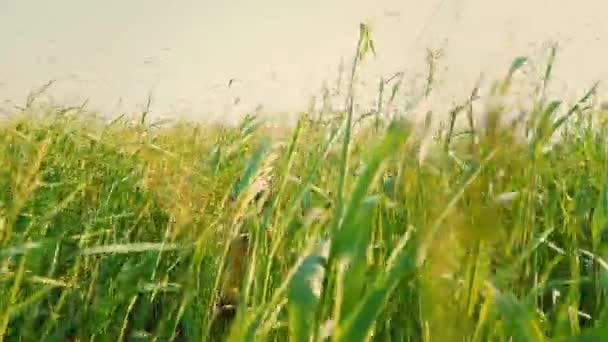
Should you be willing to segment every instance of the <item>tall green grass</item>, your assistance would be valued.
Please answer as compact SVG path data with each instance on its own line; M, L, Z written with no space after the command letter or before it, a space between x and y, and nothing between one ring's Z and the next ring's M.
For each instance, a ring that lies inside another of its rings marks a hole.
M166 341L170 340L291 341L598 341L608 337L608 129L590 122L607 114L591 108L595 87L571 107L543 96L551 72L552 56L533 109L512 125L499 124L506 107L488 107L484 126L474 125L470 101L452 111L449 127L426 144L429 135L404 118L372 115L371 120L355 121L352 101L336 123L304 117L284 138L269 139L263 124L254 116L247 116L238 127L183 124L162 128L122 119L107 123L80 112L30 105L0 126L0 339L8 341ZM494 96L508 95L512 77L526 61L520 57L494 89ZM350 83L359 62L374 46L363 26ZM460 116L469 124L461 133L454 123Z

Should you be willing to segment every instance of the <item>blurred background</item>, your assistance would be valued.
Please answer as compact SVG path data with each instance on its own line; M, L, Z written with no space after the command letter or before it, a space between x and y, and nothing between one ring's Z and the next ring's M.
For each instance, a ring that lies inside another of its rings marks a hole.
M52 80L56 80L49 93L59 102L74 106L89 98L89 108L111 113L140 110L151 95L153 113L180 116L198 120L231 120L261 104L269 112L286 113L306 109L312 95L319 94L323 86L335 86L341 59L350 64L357 40L359 21L370 25L378 54L363 65L362 81L369 85L369 95L377 89L376 80L397 71L406 71L406 78L425 73L425 48L442 49L442 57L438 63L437 101L449 102L466 95L482 72L488 77L501 76L517 54L545 59L547 42L560 41L553 89L568 98L582 92L595 81L608 78L608 26L605 22L608 6L606 0L489 0L322 0L295 1L261 0L116 0L94 1L70 0L0 0L0 107L6 110L23 103L28 92Z

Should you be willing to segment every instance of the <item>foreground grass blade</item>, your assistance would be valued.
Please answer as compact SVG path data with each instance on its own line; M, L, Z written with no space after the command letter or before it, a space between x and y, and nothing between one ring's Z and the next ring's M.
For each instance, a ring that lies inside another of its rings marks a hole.
M327 255L324 252L322 247L305 258L297 270L289 286L288 293L288 302L290 341L299 342L310 341L317 333L313 330L316 325L314 321L320 298L321 289L323 281L327 259Z
M388 261L385 273L380 277L376 281L359 302L354 310L346 316L342 322L337 328L332 340L335 341L364 341L368 336L376 319L386 304L386 301L401 279L410 277L416 269L416 250L414 245L407 245L413 232L410 230L399 240Z
M391 125L384 140L372 155L363 172L359 177L347 204L340 226L333 233L330 258L330 264L337 265L344 263L349 270L340 281L337 288L342 288L344 298L337 298L338 303L343 303L342 307L338 309L337 317L332 317L337 320L344 315L348 315L354 300L360 296L366 280L365 275L367 267L367 251L371 240L373 211L375 204L374 200L364 204L367 192L374 182L382 164L388 156L398 150L400 145L408 138L404 128L395 123Z

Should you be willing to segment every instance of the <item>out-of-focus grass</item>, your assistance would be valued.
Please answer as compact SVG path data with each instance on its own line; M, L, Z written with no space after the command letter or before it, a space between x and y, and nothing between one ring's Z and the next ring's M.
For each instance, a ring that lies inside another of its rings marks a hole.
M483 127L467 119L468 103L452 113L470 123L463 135L452 125L431 140L405 119L374 116L359 123L348 112L334 124L303 117L295 128L272 140L256 117L247 117L238 128L187 124L162 128L121 120L106 124L80 112L57 112L56 108L30 106L0 127L0 336L7 341L205 340L378 341L594 341L608 338L608 130L590 121L607 114L586 107L594 97L592 91L571 108L541 96L522 121L512 125L497 124L507 107L488 107ZM516 60L507 76L495 88L496 95L508 94L510 79L524 61Z

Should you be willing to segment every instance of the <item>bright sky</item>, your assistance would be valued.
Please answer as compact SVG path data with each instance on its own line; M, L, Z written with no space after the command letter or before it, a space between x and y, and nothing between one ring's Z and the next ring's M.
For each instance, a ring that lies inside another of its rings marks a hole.
M557 39L561 44L554 85L559 92L579 93L596 79L608 79L608 25L605 21L608 11L606 0L423 0L310 0L304 1L254 0L116 0L94 1L70 0L0 0L0 102L0 108L22 103L28 92L52 79L56 80L52 94L59 101L74 104L90 98L90 106L104 111L133 110L145 103L148 92L153 94L153 111L158 112L178 112L202 119L222 117L235 114L226 110L228 95L224 86L231 77L242 80L234 90L242 99L242 109L261 103L271 110L284 111L304 109L313 93L318 92L324 82L334 82L341 57L352 59L359 21L366 21L372 25L378 56L365 65L368 78L406 68L412 72L423 71L423 52L427 45L443 44L445 53L440 91L447 96L462 95L468 91L482 71L503 72L515 55L535 53L543 42Z

